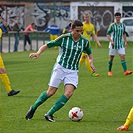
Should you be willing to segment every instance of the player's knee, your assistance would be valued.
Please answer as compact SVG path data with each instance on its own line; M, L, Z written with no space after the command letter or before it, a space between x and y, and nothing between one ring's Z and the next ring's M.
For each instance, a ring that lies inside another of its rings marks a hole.
M50 97L54 95L55 93L51 91L47 91L47 96Z
M49 87L47 91L47 96L49 97L53 96L56 92L57 88Z
M122 55L120 56L121 60L125 60L125 55Z
M0 74L5 74L6 73L6 69L4 68L0 68Z
M64 95L68 98L69 98L73 95L73 91L68 91L70 92L65 92Z

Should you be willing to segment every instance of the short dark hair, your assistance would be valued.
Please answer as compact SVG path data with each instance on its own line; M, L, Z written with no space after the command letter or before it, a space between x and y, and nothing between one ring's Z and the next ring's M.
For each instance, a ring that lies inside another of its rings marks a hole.
M31 23L31 25L35 25L35 23Z
M121 18L121 13L120 12L116 12L115 15L116 16L120 16Z
M72 29L75 29L76 26L83 26L83 23L79 20L74 20L72 24Z

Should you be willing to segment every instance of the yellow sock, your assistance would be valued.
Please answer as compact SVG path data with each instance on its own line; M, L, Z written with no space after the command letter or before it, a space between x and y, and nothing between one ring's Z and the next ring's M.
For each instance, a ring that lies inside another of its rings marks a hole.
M91 75L93 72L93 71L90 65L88 58L86 58L85 61L86 66L88 70L90 73Z
M128 126L129 127L133 122L133 107L132 107L129 113L125 123L124 126Z
M7 74L0 74L0 76L4 85L5 86L8 93L12 90L10 86L10 82L8 77Z

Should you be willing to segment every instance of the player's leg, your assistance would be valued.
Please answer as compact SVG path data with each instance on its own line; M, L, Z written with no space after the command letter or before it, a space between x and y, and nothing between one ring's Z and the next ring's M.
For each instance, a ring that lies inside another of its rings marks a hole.
M113 60L115 56L116 52L116 50L114 49L109 49L109 55L108 68L108 76L112 76L112 72Z
M54 35L50 34L50 40L54 40L53 36Z
M72 72L68 70L68 72L64 72L67 74L64 74L64 79L63 77L64 81L64 93L61 97L60 96L52 107L47 113L48 114L44 114L46 115L44 116L46 120L51 121L49 122L54 122L53 115L53 114L64 106L73 94L74 93L74 89L77 87L78 81L78 77L77 72L74 72L70 73Z
M63 95L57 99L57 100L49 111L44 115L45 119L51 122L54 122L53 115L56 111L60 110L67 102L72 95L74 91L74 87L75 88L73 85L69 84L68 84L66 85L65 86L65 91Z
M125 59L125 49L119 49L118 53L120 57L121 61L121 64L123 68L123 69L125 73L127 69L127 65Z
M132 107L129 113L125 123L124 126L125 126L129 127L133 122L133 107Z
M112 76L112 68L114 56L110 56L110 59L108 63L108 76Z
M48 90L40 94L40 95L34 104L31 106L26 115L26 120L28 120L32 118L37 108L43 103L50 97L56 93L54 92L56 92L58 87L61 83L62 82L61 79L60 79L63 72L61 73L59 69L57 68L55 68L56 66L53 68L53 69L49 84ZM56 69L56 71L54 70Z
M54 35L52 34L50 34L50 40L54 40ZM49 48L52 49L54 48Z
M21 91L16 91L11 89L10 82L10 81L6 72L6 71L2 58L0 54L0 77L8 93L8 96L11 96L15 95Z
M125 61L125 56L126 55L120 54L121 62L121 64L123 68L123 69L125 73L127 69L126 59Z
M69 84L65 85L65 91L63 95L57 99L57 100L53 106L47 113L48 115L52 115L66 104L66 103L72 95L74 91L74 87L75 88L73 85Z
M125 123L123 123L125 124L117 128L117 130L128 130L129 126L133 123L133 107L132 107L129 113Z
M58 39L58 35L53 35L53 39L54 41L57 37ZM58 46L55 46L54 49L58 49Z
M50 86L47 91L41 93L40 95L33 105L31 106L26 115L26 120L28 120L32 119L33 116L37 108L42 104L50 97L53 95L54 95L54 94L56 91L58 89Z
M12 91L11 87L10 86L10 82L8 76L7 76L5 67L1 56L0 54L0 76L3 83L8 93Z
M95 72L96 71L91 68L88 55L87 56L85 60L85 63L88 70L92 77L98 77L100 75L95 73Z
M85 63L86 54L84 53L83 52L80 58L79 65L81 67L83 63L84 61Z
M93 71L90 65L89 58L87 56L85 59L85 63L88 70L91 75L93 72Z
M118 50L118 54L119 54L121 60L121 64L123 68L124 71L124 75L127 75L132 74L132 71L127 70L127 66L125 58L125 48L122 48Z
M79 63L79 67L80 66L84 63L82 62L85 62L87 68L91 75L93 71L90 65L88 55L86 53L82 53Z

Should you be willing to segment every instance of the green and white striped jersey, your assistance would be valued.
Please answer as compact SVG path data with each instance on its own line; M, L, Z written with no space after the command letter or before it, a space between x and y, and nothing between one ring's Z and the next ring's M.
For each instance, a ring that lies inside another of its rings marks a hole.
M115 45L111 47L113 48L111 49L116 49L123 48L124 47L123 34L126 34L125 27L126 26L122 23L119 24L121 25L117 25L115 22L111 24L108 29L106 34L111 36L111 38L113 41Z
M74 41L72 37L72 34L70 33L66 33L68 34L64 34L59 37L58 38L47 43L47 46L50 48L55 46L59 46L59 54L57 58L57 63L58 63L65 68L73 70L78 70L79 60L83 51L88 54L91 54L92 53L89 45L89 41L82 35L80 35L80 37L78 41Z

